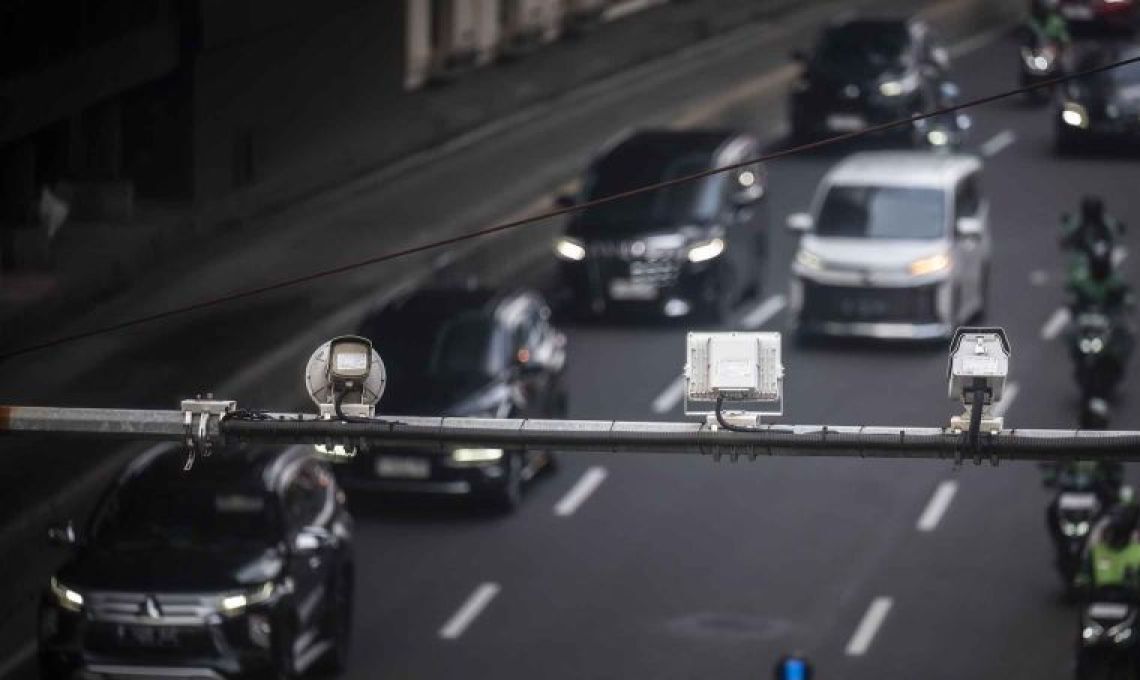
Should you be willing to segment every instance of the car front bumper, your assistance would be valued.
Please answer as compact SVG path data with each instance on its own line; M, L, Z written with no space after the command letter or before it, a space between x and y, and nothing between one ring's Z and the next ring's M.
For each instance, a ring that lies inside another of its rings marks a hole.
M796 275L792 281L789 295L793 330L799 334L882 339L925 340L950 338L954 329L952 306L952 285L949 279L927 281L911 286L872 287L827 284Z
M697 312L702 306L714 303L719 292L715 280L720 258L696 264L681 260L653 263L644 263L613 258L592 257L579 262L562 262L563 280L569 288L574 306L581 312L590 314L647 312L668 317L682 317Z
M336 465L334 469L339 482L346 490L367 493L382 493L451 496L476 495L502 488L508 474L505 466L506 456L498 461L483 463L456 463L446 456L401 452L360 453L350 462ZM379 473L379 460L383 457L404 461L405 474Z

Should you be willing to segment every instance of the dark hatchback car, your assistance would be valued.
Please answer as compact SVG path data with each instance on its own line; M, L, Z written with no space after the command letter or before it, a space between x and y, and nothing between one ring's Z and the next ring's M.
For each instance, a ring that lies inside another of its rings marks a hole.
M1068 82L1060 88L1058 109L1056 113L1056 147L1059 154L1075 151L1083 146L1101 143L1117 144L1122 142L1132 144L1140 143L1140 62L1118 67ZM1097 68L1119 61L1140 57L1140 45L1108 45L1091 49L1078 57L1076 70L1083 71Z
M722 320L740 299L760 292L767 247L766 173L763 165L755 164L591 207L575 214L554 247L577 314L645 310L675 318L696 313L712 320ZM659 131L640 131L622 139L598 155L586 172L581 200L590 201L758 157L761 149L753 136L730 131ZM563 197L562 204L573 204L579 197Z
M937 108L956 90L948 80L949 59L947 51L936 43L928 26L920 20L859 18L843 20L826 27L811 53L796 51L792 56L803 65L803 74L793 83L789 105L791 135L796 144L836 135L855 132ZM907 146L926 142L922 125L900 127L884 133Z
M551 310L540 294L528 289L500 293L486 288L438 287L417 291L364 320L359 333L371 340L385 363L389 381L377 411L392 415L419 416L445 415L484 418L557 418L566 416L567 398L563 383L566 337L550 323ZM519 504L523 485L554 463L551 452L502 450L497 448L460 448L443 455L414 451L380 449L357 452L350 460L334 467L344 486L352 490L470 496L506 512Z
M41 607L39 646L42 678L184 678L293 677L321 665L334 672L342 670L347 658L353 587L353 524L328 465L316 459L312 447L293 447L288 450L235 447L199 461L190 473L182 471L186 453L178 450L159 451L136 460L99 502L88 531L77 537L71 527L53 529L54 540L75 545L76 555L51 579Z

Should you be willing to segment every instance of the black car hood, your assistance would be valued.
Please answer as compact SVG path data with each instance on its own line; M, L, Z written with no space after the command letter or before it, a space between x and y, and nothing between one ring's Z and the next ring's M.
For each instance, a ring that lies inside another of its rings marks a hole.
M132 547L114 550L89 548L59 572L59 579L69 586L78 589L160 592L201 592L222 591L242 588L276 578L281 571L283 560L279 549L256 546L233 545L211 550L164 547Z
M848 85L855 85L864 91L874 86L889 73L901 71L901 67L885 67L865 61L851 61L842 63L813 63L808 70L807 76L813 87L818 88L836 88L835 94L838 94L838 89Z
M685 238L685 245L713 237L717 227L712 224L705 224L692 220L678 223L644 222L616 225L610 228L579 224L573 225L568 231L568 235L590 242L612 242L651 239L655 237L673 237L679 235Z

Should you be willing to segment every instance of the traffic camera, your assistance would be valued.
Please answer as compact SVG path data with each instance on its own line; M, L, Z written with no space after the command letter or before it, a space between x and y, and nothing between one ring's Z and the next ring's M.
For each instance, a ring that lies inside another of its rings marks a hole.
M384 364L368 339L357 336L342 336L320 345L310 358L305 371L306 389L324 417L337 417L343 419L354 417L368 418L374 415L375 405L382 395L386 384L386 370Z
M687 337L687 360L684 373L686 381L685 415L714 416L724 402L731 402L737 407L751 405L754 410L727 412L726 417L755 425L759 417L783 415L783 368L781 358L781 337L779 333L765 332L690 332Z
M976 404L976 399L981 399L982 418L981 429L991 430L1002 429L1002 419L993 417L989 413L991 406L1002 399L1009 368L1011 349L1004 330L1000 328L958 328L952 338L948 371L948 395L950 399L959 401L968 409ZM964 430L969 429L970 416L968 412L951 420L951 427Z

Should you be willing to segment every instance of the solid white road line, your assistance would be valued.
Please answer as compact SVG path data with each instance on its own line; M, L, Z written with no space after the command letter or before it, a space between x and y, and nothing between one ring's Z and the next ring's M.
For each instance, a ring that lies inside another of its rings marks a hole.
M439 631L439 636L443 639L455 639L459 638L484 609L488 606L491 601L500 591L500 586L495 583L488 582L479 585L465 603Z
M871 604L848 644L845 653L849 656L861 656L867 652L878 630L884 621L893 604L893 600L888 597L877 597Z
M1126 247L1122 246L1117 246L1113 252L1113 263L1114 267L1118 267L1128 256L1128 251Z
M742 328L752 330L759 328L785 308L786 304L786 298L782 295L774 295L761 303L742 317L739 323Z
M936 529L941 519L949 507L958 489L958 483L952 480L948 480L940 483L917 522L917 529L926 533Z
M986 157L993 157L1016 142L1016 136L1011 130L1003 130L990 139L983 143L979 148L982 155Z
M1001 401L994 405L991 410L992 415L996 417L1002 417L1008 412L1019 393L1019 385L1013 381L1006 384Z
M606 469L599 466L594 466L587 469L583 475L558 503L554 509L555 514L562 517L566 517L572 515L604 481L607 475Z
M1050 341L1058 337L1070 321L1070 311L1066 308L1062 307L1055 310L1041 329L1041 337L1043 340Z

